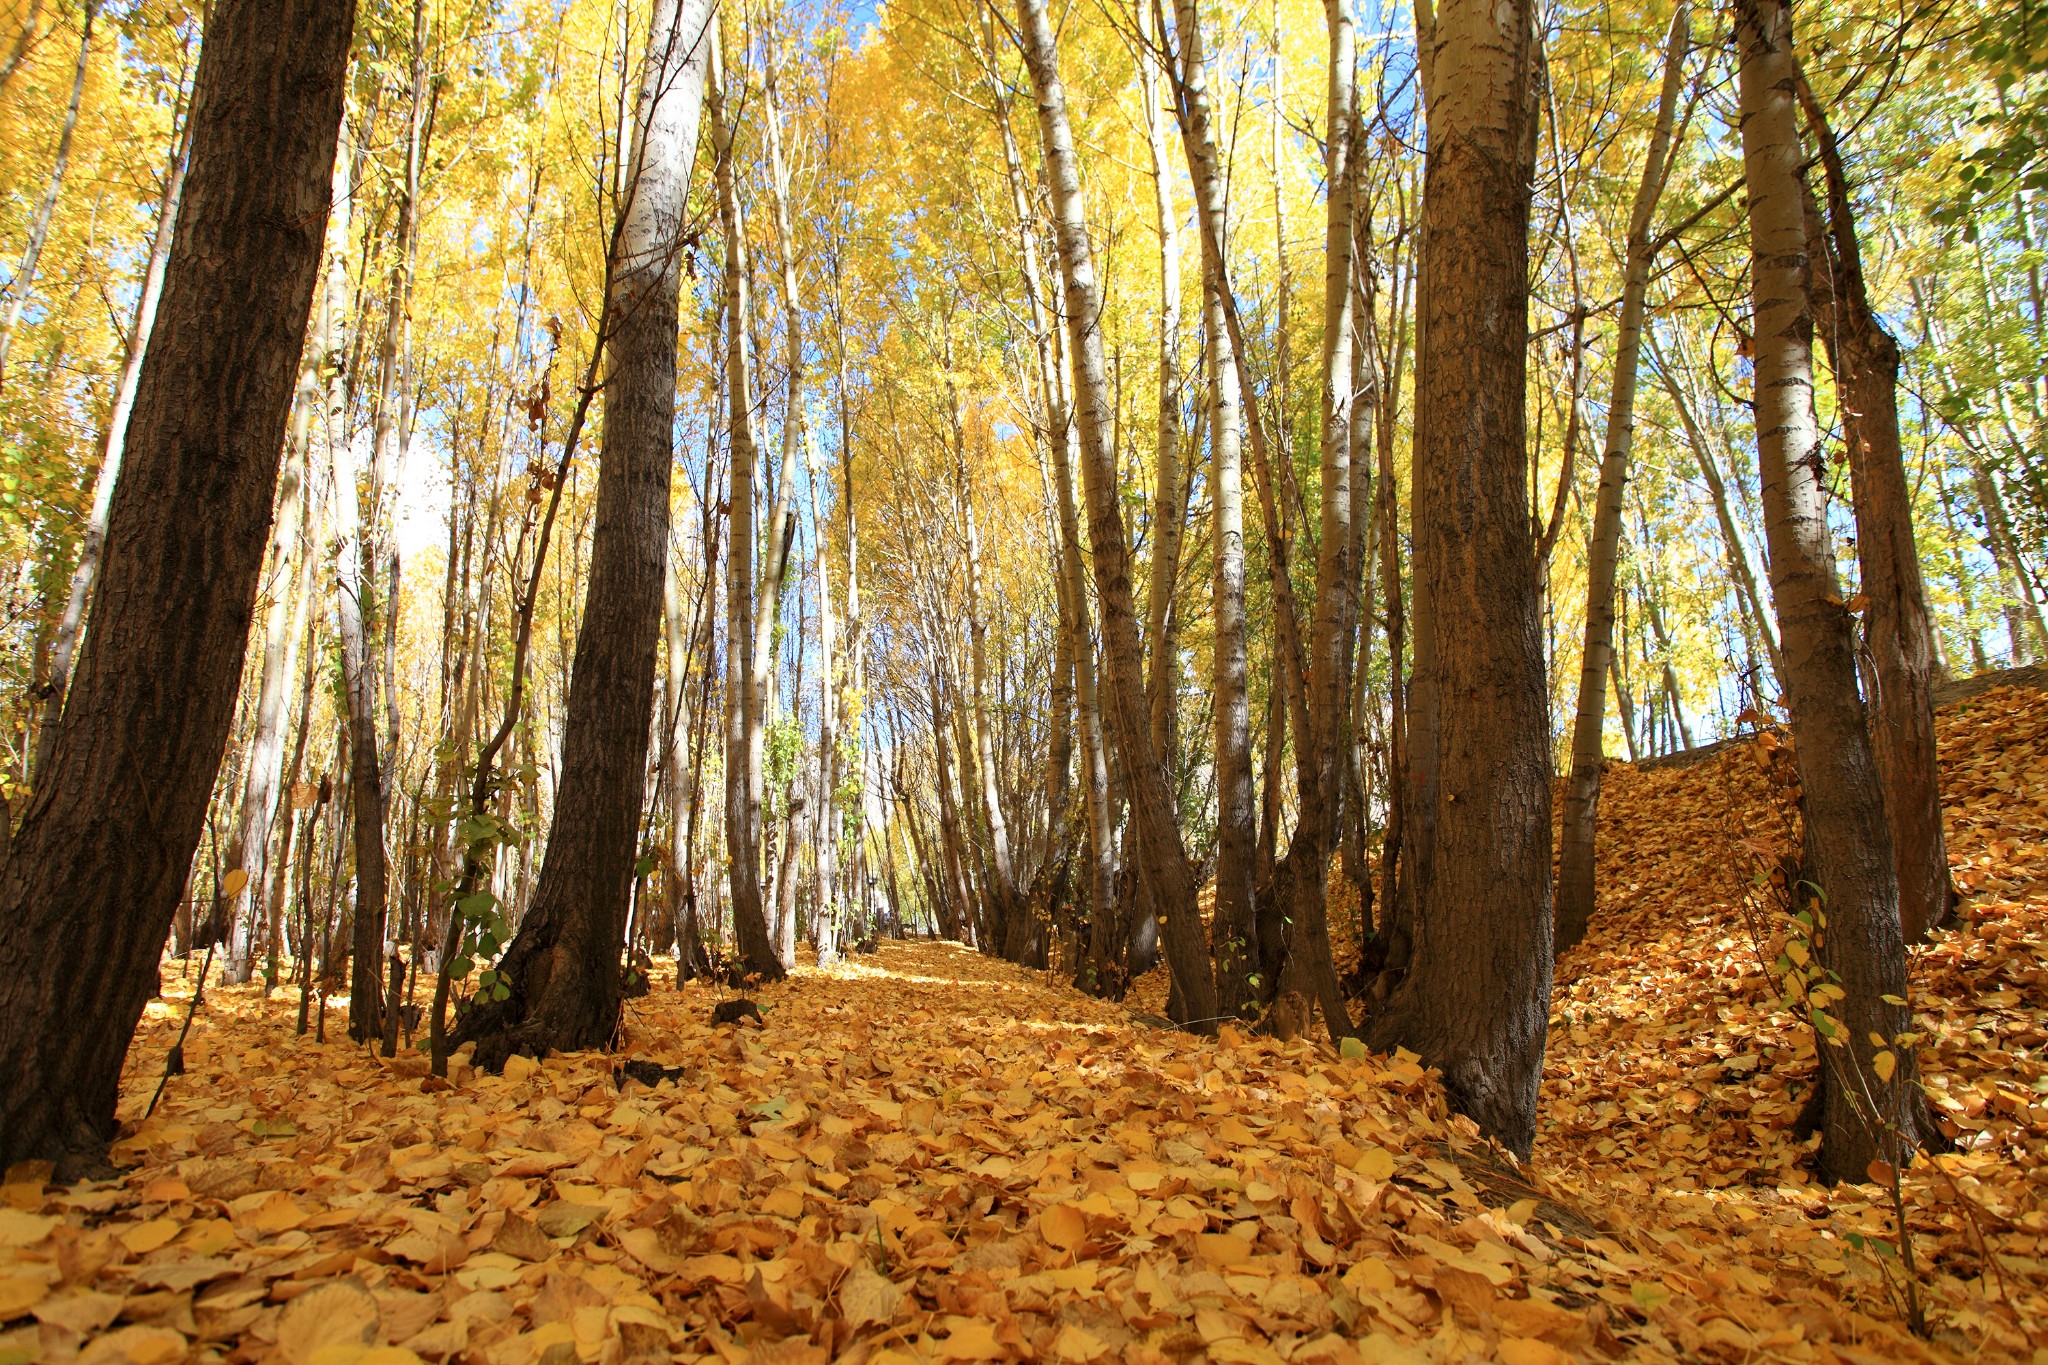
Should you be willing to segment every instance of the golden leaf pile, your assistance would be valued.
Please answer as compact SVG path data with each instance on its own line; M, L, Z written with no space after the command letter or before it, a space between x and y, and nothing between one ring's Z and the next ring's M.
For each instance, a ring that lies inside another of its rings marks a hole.
M1741 937L1729 810L1764 799L1739 748L1686 768L1615 771L1604 803L1603 906L1590 941L1561 962L1537 1158L1525 1172L1493 1155L1414 1059L1353 1056L1226 1031L1214 1042L1143 1027L1128 1012L950 944L907 944L761 992L765 1029L711 1027L712 988L664 984L628 1006L628 1052L684 1071L681 1083L617 1088L609 1055L514 1060L501 1078L457 1066L450 1089L424 1084L425 1061L294 1037L291 994L211 988L161 1108L116 1145L121 1180L55 1189L34 1166L9 1171L0 1206L0 1361L282 1360L290 1365L564 1365L665 1360L1312 1362L1642 1358L1894 1360L1967 1353L2026 1360L2048 1323L2041 1250L2048 1100L2042 1080L2048 696L1988 693L1944 716L1956 858L1971 892L1962 925L1919 953L1915 1001L1932 1036L1921 1062L1966 1150L1908 1175L1937 1334L1930 1344L1907 1335L1873 1260L1846 1236L1886 1230L1874 1189L1818 1189L1788 1128L1811 1060ZM150 1006L131 1059L123 1116L145 1106L191 989L167 963L168 998Z

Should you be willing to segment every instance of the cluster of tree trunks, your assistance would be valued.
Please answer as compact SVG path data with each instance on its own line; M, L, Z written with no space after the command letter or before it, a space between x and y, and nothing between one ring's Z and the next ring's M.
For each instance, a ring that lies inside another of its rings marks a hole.
M508 441L476 546L480 474L455 461L434 793L411 798L412 838L391 849L402 567L391 524L415 406L409 308L433 121L427 5L414 0L393 221L380 302L346 266L364 141L345 136L349 0L218 0L166 180L84 547L56 639L33 793L11 847L0 841L0 1156L92 1155L111 1135L119 1067L178 913L237 706L236 689L251 630L263 644L238 800L219 865L251 874L184 937L228 943L227 977L272 982L287 935L324 1011L337 949L349 965L351 1033L391 1054L410 980L439 969L430 1034L437 1066L463 1041L486 1066L513 1053L604 1046L615 1036L632 945L677 947L680 976L774 980L796 965L801 848L816 864L809 919L820 957L920 900L939 931L1112 995L1163 956L1186 1028L1209 1033L1287 992L1310 998L1332 1036L1412 1049L1441 1070L1453 1103L1525 1156L1534 1136L1554 954L1584 937L1596 898L1597 810L1613 684L1632 753L1636 732L1619 591L1635 397L1646 350L1710 487L1752 639L1782 688L1797 745L1804 837L1846 1041L1823 1071L1817 1105L1831 1174L1858 1175L1930 1138L1908 1047L1889 1077L1874 1053L1906 1027L1904 948L1951 913L1931 723L1936 670L1896 399L1900 352L1870 304L1843 154L1794 57L1790 12L1779 0L1735 0L1768 611L1693 397L1645 327L1656 226L1685 98L1692 13L1681 3L1667 34L1662 89L1628 223L1612 390L1591 523L1586 625L1554 908L1542 580L1562 525L1574 435L1547 525L1531 515L1527 442L1531 186L1543 111L1534 10L1526 1L1418 3L1414 14L1429 146L1420 203L1385 240L1345 0L1328 0L1322 305L1313 508L1287 427L1290 301L1283 258L1276 374L1262 384L1233 279L1224 159L1197 1L1140 2L1129 26L1155 193L1160 303L1155 465L1145 523L1135 533L1121 470L1097 244L1045 0L980 12L978 50L1005 165L1056 607L1056 635L1039 658L994 645L979 419L953 378L956 299L918 343L942 376L946 479L904 490L953 561L922 568L932 603L918 715L900 697L873 719L895 771L876 776L893 808L874 856L864 840L842 859L843 729L864 690L857 530L843 330L836 354L845 616L835 615L775 42L753 107L713 0L654 0L629 112L622 108L603 308L558 464L531 470L533 503L511 545L498 500L512 486ZM723 499L707 457L685 584L670 517L676 463L678 332L700 114L707 115L722 262ZM559 737L532 735L525 686L534 609L572 462L595 397L604 396L587 577ZM1190 851L1177 618L1196 460L1207 488L1215 838L1213 916L1198 908L1206 869ZM807 474L821 661L817 760L801 777L770 780L770 731L795 699L778 696L784 618ZM742 109L757 107L765 136L776 276L785 314L781 457L771 464L757 431L764 369L736 150ZM1838 392L1853 479L1861 591L1844 601L1827 524L1812 335L1818 324ZM323 544L332 545L345 730L331 766L344 790L304 781ZM445 1032L444 1014L479 902L514 905L496 986ZM1200 234L1199 360L1184 364L1169 104ZM1274 614L1262 736L1255 726L1244 501L1248 474ZM1037 677L1052 680L1044 782L1016 790L1009 698ZM1415 388L1410 596L1404 600L1393 444L1412 308ZM494 698L482 657L490 573L522 570L511 686ZM63 175L97 7L87 3L75 85L48 191L0 335L0 373ZM1331 952L1327 892L1334 863L1360 888L1367 960L1341 982ZM703 876L699 831L712 715L720 710L725 757L722 876ZM536 751L558 742L553 817L536 879L515 864L533 853L507 837L516 805L537 816ZM1690 745L1664 620L1643 598L1669 731ZM929 734L936 772L907 782L899 728ZM1383 735L1369 681L1381 628L1393 705ZM1583 426L1583 309L1575 322L1569 422ZM315 830L332 805L325 904L314 893ZM1038 134L1034 166L1011 121L1028 86ZM545 386L526 400L539 458L553 418ZM504 718L465 769L481 715L502 699ZM645 821L665 797L669 838L658 858ZM1368 814L1381 838L1377 897L1367 868Z

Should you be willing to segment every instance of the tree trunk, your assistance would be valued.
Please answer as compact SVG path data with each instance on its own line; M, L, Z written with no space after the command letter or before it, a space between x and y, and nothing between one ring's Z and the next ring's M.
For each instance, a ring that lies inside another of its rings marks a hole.
M242 869L249 878L242 892L228 901L231 928L224 978L228 984L244 984L250 978L270 882L268 859L271 825L278 806L288 692L297 667L296 645L304 630L305 594L300 591L299 561L310 558L312 484L309 453L309 414L303 407L283 470L265 623L263 662L237 821L222 866ZM299 403L317 403L316 353L309 346L299 379Z
M1526 1156L1533 1140L1551 978L1550 769L1539 596L1526 486L1525 414L1529 189L1534 167L1534 46L1528 7L1450 0L1430 25L1428 233L1423 255L1416 410L1432 417L1418 429L1414 503L1417 598L1434 616L1433 656L1425 664L1435 686L1436 790L1426 798L1435 843L1421 862L1412 958L1407 975L1371 1031L1375 1048L1409 1047L1443 1071L1451 1102L1516 1154Z
M1353 245L1356 121L1353 75L1355 30L1344 0L1325 0L1329 43L1326 155L1325 302L1321 395L1321 497L1315 607L1307 666L1302 679L1309 729L1296 751L1299 815L1290 850L1294 899L1290 950L1281 985L1318 1001L1332 1039L1355 1032L1334 968L1327 925L1327 873L1338 839L1357 595L1354 565L1351 432L1354 329Z
M171 155L158 211L157 224L105 432L101 462L95 485L93 502L65 608L55 633L44 714L47 719L38 736L35 770L39 774L47 764L58 728L51 722L61 711L78 639L103 552L111 500L124 458L126 432L133 408L138 380L158 309L186 175L191 128L188 118Z
M0 315L0 388L4 388L7 364L13 337L36 280L39 263L66 174L71 147L82 100L90 54L93 24L99 0L84 0L81 38L70 95L54 159L44 192L31 223L23 258L7 286L8 299L4 315Z
M384 798L379 760L376 697L377 667L374 653L375 577L363 524L355 444L346 427L347 404L344 397L328 413L336 541L337 632L340 638L350 757L350 780L356 865L356 897L353 924L349 1033L357 1042L382 1039L383 953L388 890ZM333 309L337 278L343 269L339 244L330 269L328 308ZM346 241L345 222L336 243Z
M1218 810L1215 900L1210 939L1220 1013L1250 1015L1260 998L1272 994L1257 916L1258 813L1251 750L1243 514L1243 394L1232 333L1224 315L1230 275L1221 250L1227 238L1225 193L1214 136L1199 15L1194 0L1180 0L1176 20L1180 49L1180 123L1202 228L1204 319L1207 363L1212 545L1212 646L1213 738Z
M1872 738L1883 788L1898 877L1901 930L1910 943L1951 918L1955 907L1942 823L1933 697L1938 665L1914 532L1912 488L1904 467L1897 406L1899 347L1870 306L1843 160L1824 111L1801 80L1807 120L1818 144L1827 190L1826 231L1813 240L1822 219L1815 208L1808 226L1816 320L1829 347L1838 386L1853 483L1861 593L1867 601L1863 634L1874 660L1877 683Z
M194 95L191 169L157 324L141 371L125 466L112 500L102 586L44 785L33 796L0 880L0 1162L100 1152L112 1135L122 1061L144 1004L156 990L156 962L181 894L231 724L298 361L318 269L353 16L349 0L216 0L207 29Z
M742 971L773 982L785 976L767 924L761 881L761 813L763 794L760 662L755 656L762 644L756 632L754 475L759 456L753 421L754 402L747 339L748 297L745 234L736 184L722 52L714 55L707 103L716 156L715 171L724 247L724 307L727 331L726 361L731 447L727 581L726 831L733 925ZM770 539L781 534L780 527L770 524Z
M1796 119L1791 15L1777 0L1736 0L1735 13L1744 167L1749 199L1755 329L1755 403L1771 583L1787 668L1785 679L1805 811L1808 874L1820 890L1824 919L1817 956L1843 991L1833 1038L1821 1038L1823 1109L1821 1162L1830 1176L1860 1180L1873 1158L1899 1164L1917 1139L1908 1097L1917 1092L1917 1067L1911 1047L1896 1048L1897 1068L1888 1080L1876 1075L1871 1056L1911 1025L1902 998L1907 986L1891 838L1856 676L1849 615L1839 594L1825 504L1824 459L1814 411L1802 157Z
M1139 636L1132 591L1129 544L1121 507L1116 453L1110 443L1111 407L1103 351L1099 296L1074 147L1051 25L1043 0L1018 0L1020 38L1037 99L1040 130L1064 282L1082 474L1090 513L1090 534L1109 693L1107 708L1121 758L1146 883L1168 927L1167 956L1195 1032L1215 1031L1216 991L1195 899L1195 880L1180 833L1172 784L1151 743Z
M535 894L497 971L510 998L472 1008L457 1028L457 1041L476 1039L478 1064L496 1068L513 1051L603 1047L616 1031L620 1005L620 947L633 878L646 776L668 540L683 225L708 61L714 0L656 0L638 87L630 187L610 269L604 423L589 582L568 695L554 818Z
M1749 554L1739 530L1727 484L1690 399L1673 368L1661 354L1653 331L1646 334L1657 372L1671 398L1713 502L1729 568L1745 619L1764 649L1775 678L1783 676L1783 663L1778 636L1768 617Z
M1074 480L1077 441L1057 320L1049 314L1040 268L1036 229L1011 118L1006 84L994 68L993 14L984 10L983 31L992 103L1003 147L1045 420L1044 455L1052 469L1058 537L1055 568L1061 617L1051 701L1056 714L1048 777L1048 812L1055 841L1065 813L1071 742L1065 732L1066 709L1071 706L1078 723L1088 855L1091 934L1088 963L1075 978L1082 988L1101 995L1121 986L1114 963L1121 955L1126 968L1136 969L1116 939L1115 867L1108 759Z
M1152 170L1155 228L1159 236L1160 298L1157 326L1159 353L1152 542L1147 595L1148 703L1153 744L1170 771L1174 771L1177 740L1175 721L1179 694L1179 669L1173 600L1179 571L1186 492L1180 487L1179 370L1181 288L1179 222L1151 48L1154 43L1152 0L1137 0L1135 7L1140 48L1137 61L1143 117Z
M1689 43L1690 6L1681 0L1669 25L1658 111L1630 215L1624 281L1606 433L1588 557L1585 632L1573 733L1571 768L1566 786L1556 898L1555 950L1561 952L1583 940L1595 904L1595 838L1604 754L1605 699L1613 652L1614 590L1619 557L1623 502L1634 431L1634 407L1647 288L1656 248L1651 238L1652 219L1663 188Z

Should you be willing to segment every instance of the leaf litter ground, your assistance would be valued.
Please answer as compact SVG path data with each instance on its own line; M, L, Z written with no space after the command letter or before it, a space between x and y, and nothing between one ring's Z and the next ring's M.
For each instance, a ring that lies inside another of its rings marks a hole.
M628 1006L627 1052L684 1073L652 1088L615 1079L616 1056L576 1055L429 1083L422 1060L294 1037L291 992L211 988L156 1116L138 1123L190 996L173 962L131 1054L117 1181L54 1188L34 1166L11 1170L0 1199L0 1361L282 1360L292 1365L573 1365L579 1361L1421 1361L2035 1359L2048 1324L2044 921L2048 921L2048 696L2008 688L1950 708L1942 719L1953 853L1967 897L1961 924L1918 953L1915 1002L1929 1036L1921 1065L1962 1150L1907 1177L1935 1336L1906 1334L1878 1253L1849 1234L1890 1235L1875 1187L1818 1188L1790 1128L1814 1055L1775 1003L1742 933L1733 831L1768 799L1743 746L1686 767L1614 770L1604 805L1602 909L1590 939L1560 963L1538 1152L1522 1171L1490 1151L1413 1059L1355 1056L1228 1031L1220 1042L1189 1039L952 944L906 944L760 992L766 1028L712 1028L712 988L657 989Z

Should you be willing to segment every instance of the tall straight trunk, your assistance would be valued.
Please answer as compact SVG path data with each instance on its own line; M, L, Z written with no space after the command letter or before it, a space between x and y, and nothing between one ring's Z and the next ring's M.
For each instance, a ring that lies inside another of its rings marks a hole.
M156 963L181 896L230 729L298 362L319 264L353 17L349 0L217 0L209 19L194 92L191 169L158 319L142 369L124 468L111 506L104 579L44 785L31 800L0 879L0 1162L82 1155L95 1159L113 1135L121 1065L144 1004L156 991Z
M377 665L374 649L374 568L366 555L355 445L344 429L330 445L336 537L337 631L340 638L350 751L350 785L353 813L356 884L349 1035L358 1042L382 1038L382 956L387 905L387 859L384 838L385 806L380 769L376 700ZM345 421L345 407L329 421Z
M308 520L306 550L301 556L298 625L308 663L303 670L291 758L283 774L279 799L283 815L276 858L265 861L268 884L265 895L266 960L264 982L265 995L277 987L285 948L284 914L295 849L292 812L300 808L297 797L311 725L312 700L320 671L311 664L318 627L312 604L317 580L311 548L317 541L317 520ZM293 948L301 959L307 952L302 942ZM317 518L317 510L309 507L308 518Z
M1179 369L1181 277L1179 223L1156 74L1151 56L1154 43L1152 0L1135 0L1139 51L1137 64L1144 125L1152 169L1155 228L1159 238L1160 302L1157 323L1159 365L1151 560L1148 577L1146 639L1150 654L1147 682L1152 742L1172 772L1177 766L1175 720L1180 685L1173 600L1180 562L1185 496L1180 484Z
M946 362L956 509L964 553L963 562L969 650L969 677L977 799L989 838L995 898L992 908L1000 931L999 951L1012 961L1022 961L1032 952L1030 910L1018 885L997 771L996 738L989 695L981 538L970 480L961 402L952 374L952 350L948 336Z
M267 902L270 831L280 796L287 695L297 667L296 645L304 630L305 594L300 591L300 561L310 558L312 485L309 452L310 406L319 400L318 383L311 365L302 360L298 389L300 413L282 475L277 522L272 537L270 599L265 610L263 660L238 816L222 866L244 870L248 878L242 892L228 901L231 931L224 976L231 985L248 981L261 934L261 913ZM308 347L305 360L316 360L316 352Z
M761 813L763 798L762 689L757 680L765 668L756 629L754 476L758 461L751 363L747 348L747 319L750 311L745 241L733 163L733 139L722 52L714 55L707 103L716 156L715 171L724 247L724 301L731 452L727 578L726 835L734 930L743 970L767 980L780 980L784 974L768 928L761 884ZM780 534L780 528L771 524L770 538Z
M1167 957L1194 1031L1214 1032L1217 996L1197 906L1195 877L1181 835L1171 780L1152 745L1146 708L1141 648L1131 582L1130 551L1121 507L1117 455L1110 442L1111 406L1101 332L1100 301L1072 134L1051 25L1043 0L1017 0L1020 37L1037 99L1041 139L1064 283L1081 468L1090 514L1090 535L1108 681L1108 714L1116 739L1147 887L1167 927Z
M0 314L0 388L4 388L7 363L14 335L37 277L39 262L64 182L84 90L91 48L93 23L98 7L98 0L84 0L81 39L74 69L72 86L50 174L30 227L23 256L8 284L5 314Z
M1327 924L1326 886L1329 861L1338 843L1357 596L1353 536L1352 436L1354 319L1353 246L1356 117L1354 84L1355 30L1345 0L1325 0L1329 45L1325 180L1328 187L1325 232L1325 310L1322 355L1319 543L1313 625L1303 683L1309 728L1296 750L1299 813L1290 851L1294 899L1290 949L1281 984L1319 1001L1333 1039L1354 1032L1333 964Z
M995 74L992 14L984 11L983 28L991 95L1003 148L1037 364L1041 404L1046 417L1045 455L1053 470L1059 541L1056 552L1062 614L1060 647L1070 661L1071 701L1077 721L1087 838L1091 931L1087 987L1099 992L1111 989L1115 960L1121 955L1129 971L1145 970L1116 942L1117 904L1109 764L1075 485L1078 440L1055 307L1049 310L1039 260L1035 215L1031 209L1004 82ZM1065 810L1066 764L1055 743L1049 809L1056 818ZM1057 709L1067 706L1068 687L1057 660L1052 702Z
M1063 630L1069 643L1074 677L1074 700L1081 748L1084 815L1087 826L1091 928L1090 960L1094 968L1094 986L1099 992L1111 987L1117 957L1123 956L1125 971L1136 973L1147 954L1128 952L1129 935L1120 944L1116 930L1122 919L1116 891L1116 872L1110 765L1083 552L1081 548L1075 479L1076 441L1062 384L1052 453L1060 524L1060 565L1068 613ZM1153 919L1149 912L1131 918Z
M1623 501L1634 434L1634 408L1648 280L1656 249L1651 237L1652 221L1664 184L1690 37L1690 5L1680 0L1669 25L1658 109L1630 215L1621 308L1603 454L1588 555L1585 631L1573 733L1571 769L1566 786L1556 898L1556 950L1571 948L1584 937L1595 903L1595 838L1604 754L1605 700L1613 653L1614 591L1620 553Z
M1914 531L1912 487L1904 466L1897 403L1900 349L1870 305L1843 159L1825 112L1802 80L1801 93L1826 180L1825 230L1813 241L1822 220L1814 208L1808 225L1816 321L1830 349L1831 364L1844 397L1841 410L1852 475L1861 591L1867 602L1863 636L1872 656L1877 683L1872 734L1896 860L1902 933L1912 943L1951 918L1956 905L1943 834L1933 699L1938 663Z
M677 738L670 739L670 789L672 803L670 873L680 881L681 912L678 921L678 983L711 970L702 935L696 861L698 823L703 803L703 769L709 744L713 683L711 663L716 618L719 544L725 520L707 508L704 542L704 560L697 612L687 642L683 639L680 619L673 614L680 603L667 604L669 636L669 674L671 725L678 724L687 689L686 669L691 659L702 658L689 740L689 764L685 769ZM706 492L711 488L708 462Z
M841 772L839 745L840 660L829 559L817 489L821 472L815 457L808 459L811 523L817 530L813 569L817 594L820 648L818 787L813 824L816 846L818 896L812 934L820 965L828 965L839 956L839 832L841 821L837 796Z
M323 355L319 365L329 378L324 400L323 431L332 486L329 496L335 547L336 623L342 657L356 879L352 945L350 1035L359 1042L382 1037L380 965L386 901L384 817L375 714L375 669L370 635L375 573L365 559L356 447L349 432L344 323L350 295L346 258L353 195L352 158L344 129L342 153L334 160L333 219L320 327Z
M1802 157L1793 89L1796 74L1790 12L1775 0L1736 0L1734 11L1745 179L1748 188L1755 326L1755 403L1771 583L1787 668L1785 681L1803 798L1808 879L1821 890L1825 920L1817 955L1845 994L1835 1010L1842 1047L1822 1039L1822 1166L1831 1177L1860 1179L1873 1158L1900 1164L1917 1139L1910 1096L1917 1094L1917 1064L1910 1046L1895 1049L1896 1068L1889 1079L1876 1074L1871 1057L1911 1025L1905 1005L1906 969L1890 830L1858 685L1848 612L1841 603L1826 512L1823 454L1814 409Z
M1209 393L1210 494L1212 506L1212 644L1213 738L1218 808L1216 891L1211 943L1220 1012L1245 1015L1274 991L1264 961L1273 957L1271 945L1261 944L1256 899L1259 839L1251 747L1243 515L1243 451L1244 400L1234 336L1225 316L1230 279L1222 250L1227 239L1225 190L1213 128L1199 15L1195 0L1180 0L1175 17L1181 57L1178 79L1180 125L1202 226L1204 319Z
M38 736L35 772L43 771L55 742L57 727L51 722L62 708L77 643L102 557L112 498L124 459L126 435L146 350L152 334L172 245L187 169L191 130L188 118L176 140L167 167L154 234L106 428L92 506L66 603L54 637L45 713L47 719Z
M1425 40L1434 51L1428 82L1427 240L1424 245L1418 321L1425 339L1418 355L1414 562L1418 596L1434 615L1436 790L1428 799L1434 844L1421 863L1412 955L1407 975L1371 1031L1375 1048L1405 1045L1442 1070L1451 1102L1520 1156L1533 1141L1551 979L1550 764L1538 582L1526 489L1525 408L1529 205L1535 146L1534 43L1528 6L1452 0L1436 13Z
M608 269L605 404L589 581L568 692L553 822L534 895L497 970L509 998L470 1009L456 1036L478 1040L478 1062L497 1066L514 1049L576 1049L605 1045L619 1024L620 949L632 887L645 789L669 530L682 236L707 68L714 0L656 0L639 77L630 186Z

